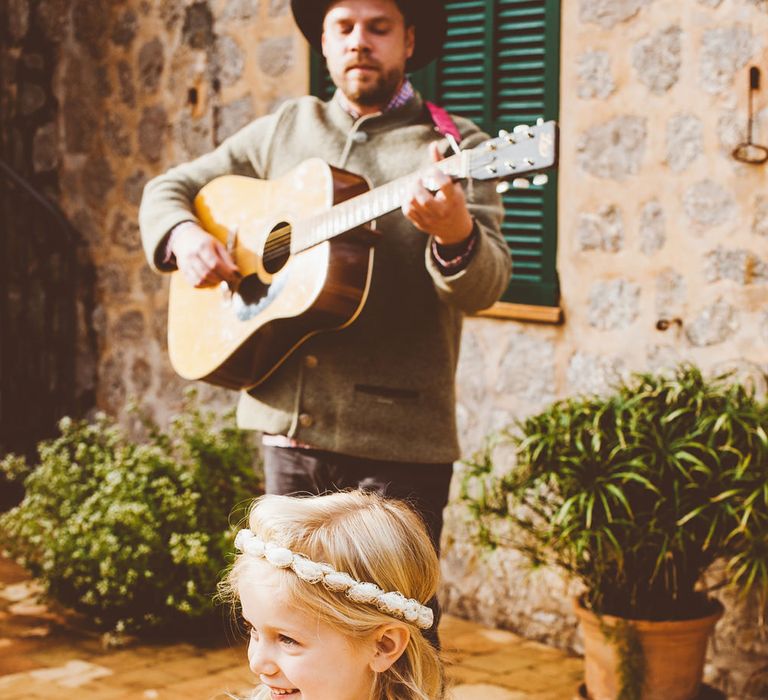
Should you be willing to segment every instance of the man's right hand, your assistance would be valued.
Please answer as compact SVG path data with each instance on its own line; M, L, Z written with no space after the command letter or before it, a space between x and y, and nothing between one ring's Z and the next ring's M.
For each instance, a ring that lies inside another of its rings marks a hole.
M169 242L170 251L175 257L178 268L192 285L199 288L213 286L225 281L234 286L241 276L235 263L224 245L194 222L188 221L180 224L173 228Z

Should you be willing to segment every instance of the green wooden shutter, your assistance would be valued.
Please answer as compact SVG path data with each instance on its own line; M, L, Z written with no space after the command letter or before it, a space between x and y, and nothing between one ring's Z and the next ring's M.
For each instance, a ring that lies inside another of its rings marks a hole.
M534 123L538 118L558 120L559 82L560 0L465 0L446 3L448 31L443 57L410 77L424 97L459 115L469 118L493 136L501 129L512 130L516 125ZM512 189L503 196L506 211L503 232L513 256L513 274L502 301L556 307L559 302L559 287L556 269L557 219L557 174L551 170L548 185L521 190ZM314 94L327 97L334 92L321 60L313 58L311 87Z

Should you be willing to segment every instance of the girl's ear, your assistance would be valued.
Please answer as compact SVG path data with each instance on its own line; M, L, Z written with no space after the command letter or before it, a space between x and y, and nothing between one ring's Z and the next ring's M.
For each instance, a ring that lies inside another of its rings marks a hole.
M398 660L405 650L410 639L410 629L404 624L393 623L380 626L375 634L375 652L369 667L375 672L380 673L386 671Z

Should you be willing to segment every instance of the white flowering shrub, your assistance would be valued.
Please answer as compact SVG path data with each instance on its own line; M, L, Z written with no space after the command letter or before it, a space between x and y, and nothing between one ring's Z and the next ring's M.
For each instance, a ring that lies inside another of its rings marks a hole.
M101 413L93 422L60 420L60 437L39 444L39 465L27 465L24 459L10 454L0 464L0 470L9 478L24 478L25 497L17 507L0 516L0 545L44 584L49 595L63 604L90 616L98 626L111 630L135 632L170 623L177 629L206 621L214 612L215 584L231 558L233 548L230 523L242 520L246 504L262 491L262 484L254 469L257 459L251 436L237 429L231 413L221 420L198 409L191 394L183 411L165 431L145 420L148 437L140 443L131 440L116 422Z

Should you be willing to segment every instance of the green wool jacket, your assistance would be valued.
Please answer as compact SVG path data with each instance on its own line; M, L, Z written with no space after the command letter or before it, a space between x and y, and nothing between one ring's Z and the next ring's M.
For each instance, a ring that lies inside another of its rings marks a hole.
M493 182L476 181L466 190L471 211L479 234L468 266L454 275L444 276L431 257L429 237L414 227L398 210L378 219L376 228L383 232L376 245L369 297L357 320L343 330L319 334L306 341L263 383L240 398L238 421L242 427L291 437L317 448L365 458L426 463L451 462L459 457L455 412L455 377L463 315L491 306L505 289L512 271L509 253L500 231L503 210ZM190 205L200 188L216 176L232 173L270 179L281 176L309 157L320 157L328 163L366 177L373 188L429 164L428 143L440 138L418 95L406 105L386 113L354 118L343 109L337 96L327 103L309 96L284 103L276 113L255 120L209 154L172 169L146 184L139 215L143 244L150 265L162 271L166 235L176 224L193 218ZM488 137L468 120L455 117L464 148L474 146Z

